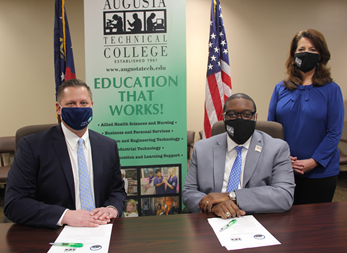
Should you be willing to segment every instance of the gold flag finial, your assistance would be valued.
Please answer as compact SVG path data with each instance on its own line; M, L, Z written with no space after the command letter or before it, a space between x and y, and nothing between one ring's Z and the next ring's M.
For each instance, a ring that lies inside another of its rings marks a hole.
M214 1L214 16L216 16L216 7L217 3L216 0L212 0Z

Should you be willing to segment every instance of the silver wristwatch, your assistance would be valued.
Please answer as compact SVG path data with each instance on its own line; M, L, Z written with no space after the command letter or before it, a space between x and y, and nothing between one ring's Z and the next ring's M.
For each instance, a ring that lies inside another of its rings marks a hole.
M235 192L229 192L229 195L228 193L230 200L231 200L235 202L237 205L237 200Z

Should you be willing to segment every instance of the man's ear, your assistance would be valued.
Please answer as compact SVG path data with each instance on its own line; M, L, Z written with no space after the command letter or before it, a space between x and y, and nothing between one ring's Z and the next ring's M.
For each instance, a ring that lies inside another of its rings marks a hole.
M61 115L61 107L59 103L57 101L55 105L56 105L56 113L59 115Z

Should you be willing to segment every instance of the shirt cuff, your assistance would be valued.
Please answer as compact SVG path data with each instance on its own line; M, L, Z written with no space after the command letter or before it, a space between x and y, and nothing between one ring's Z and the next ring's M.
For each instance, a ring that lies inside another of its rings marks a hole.
M62 226L64 224L61 224L63 218L65 214L68 209L66 209L58 221L56 225L58 226Z

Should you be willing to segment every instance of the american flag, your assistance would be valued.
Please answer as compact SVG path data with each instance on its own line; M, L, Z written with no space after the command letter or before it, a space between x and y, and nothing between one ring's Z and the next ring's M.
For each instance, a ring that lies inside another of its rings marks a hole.
M211 132L213 124L218 121L223 119L222 115L224 102L232 93L231 81L230 74L229 57L226 37L222 15L221 5L219 0L212 0L211 7L210 35L209 44L209 53L207 73L206 91L205 100L204 127L204 138L208 138L211 137Z
M73 55L72 46L70 35L68 22L66 13L65 8L65 0L56 0L55 5L55 13L54 36L54 57L55 73L56 93L56 97L59 86L66 80L67 80L76 78Z

